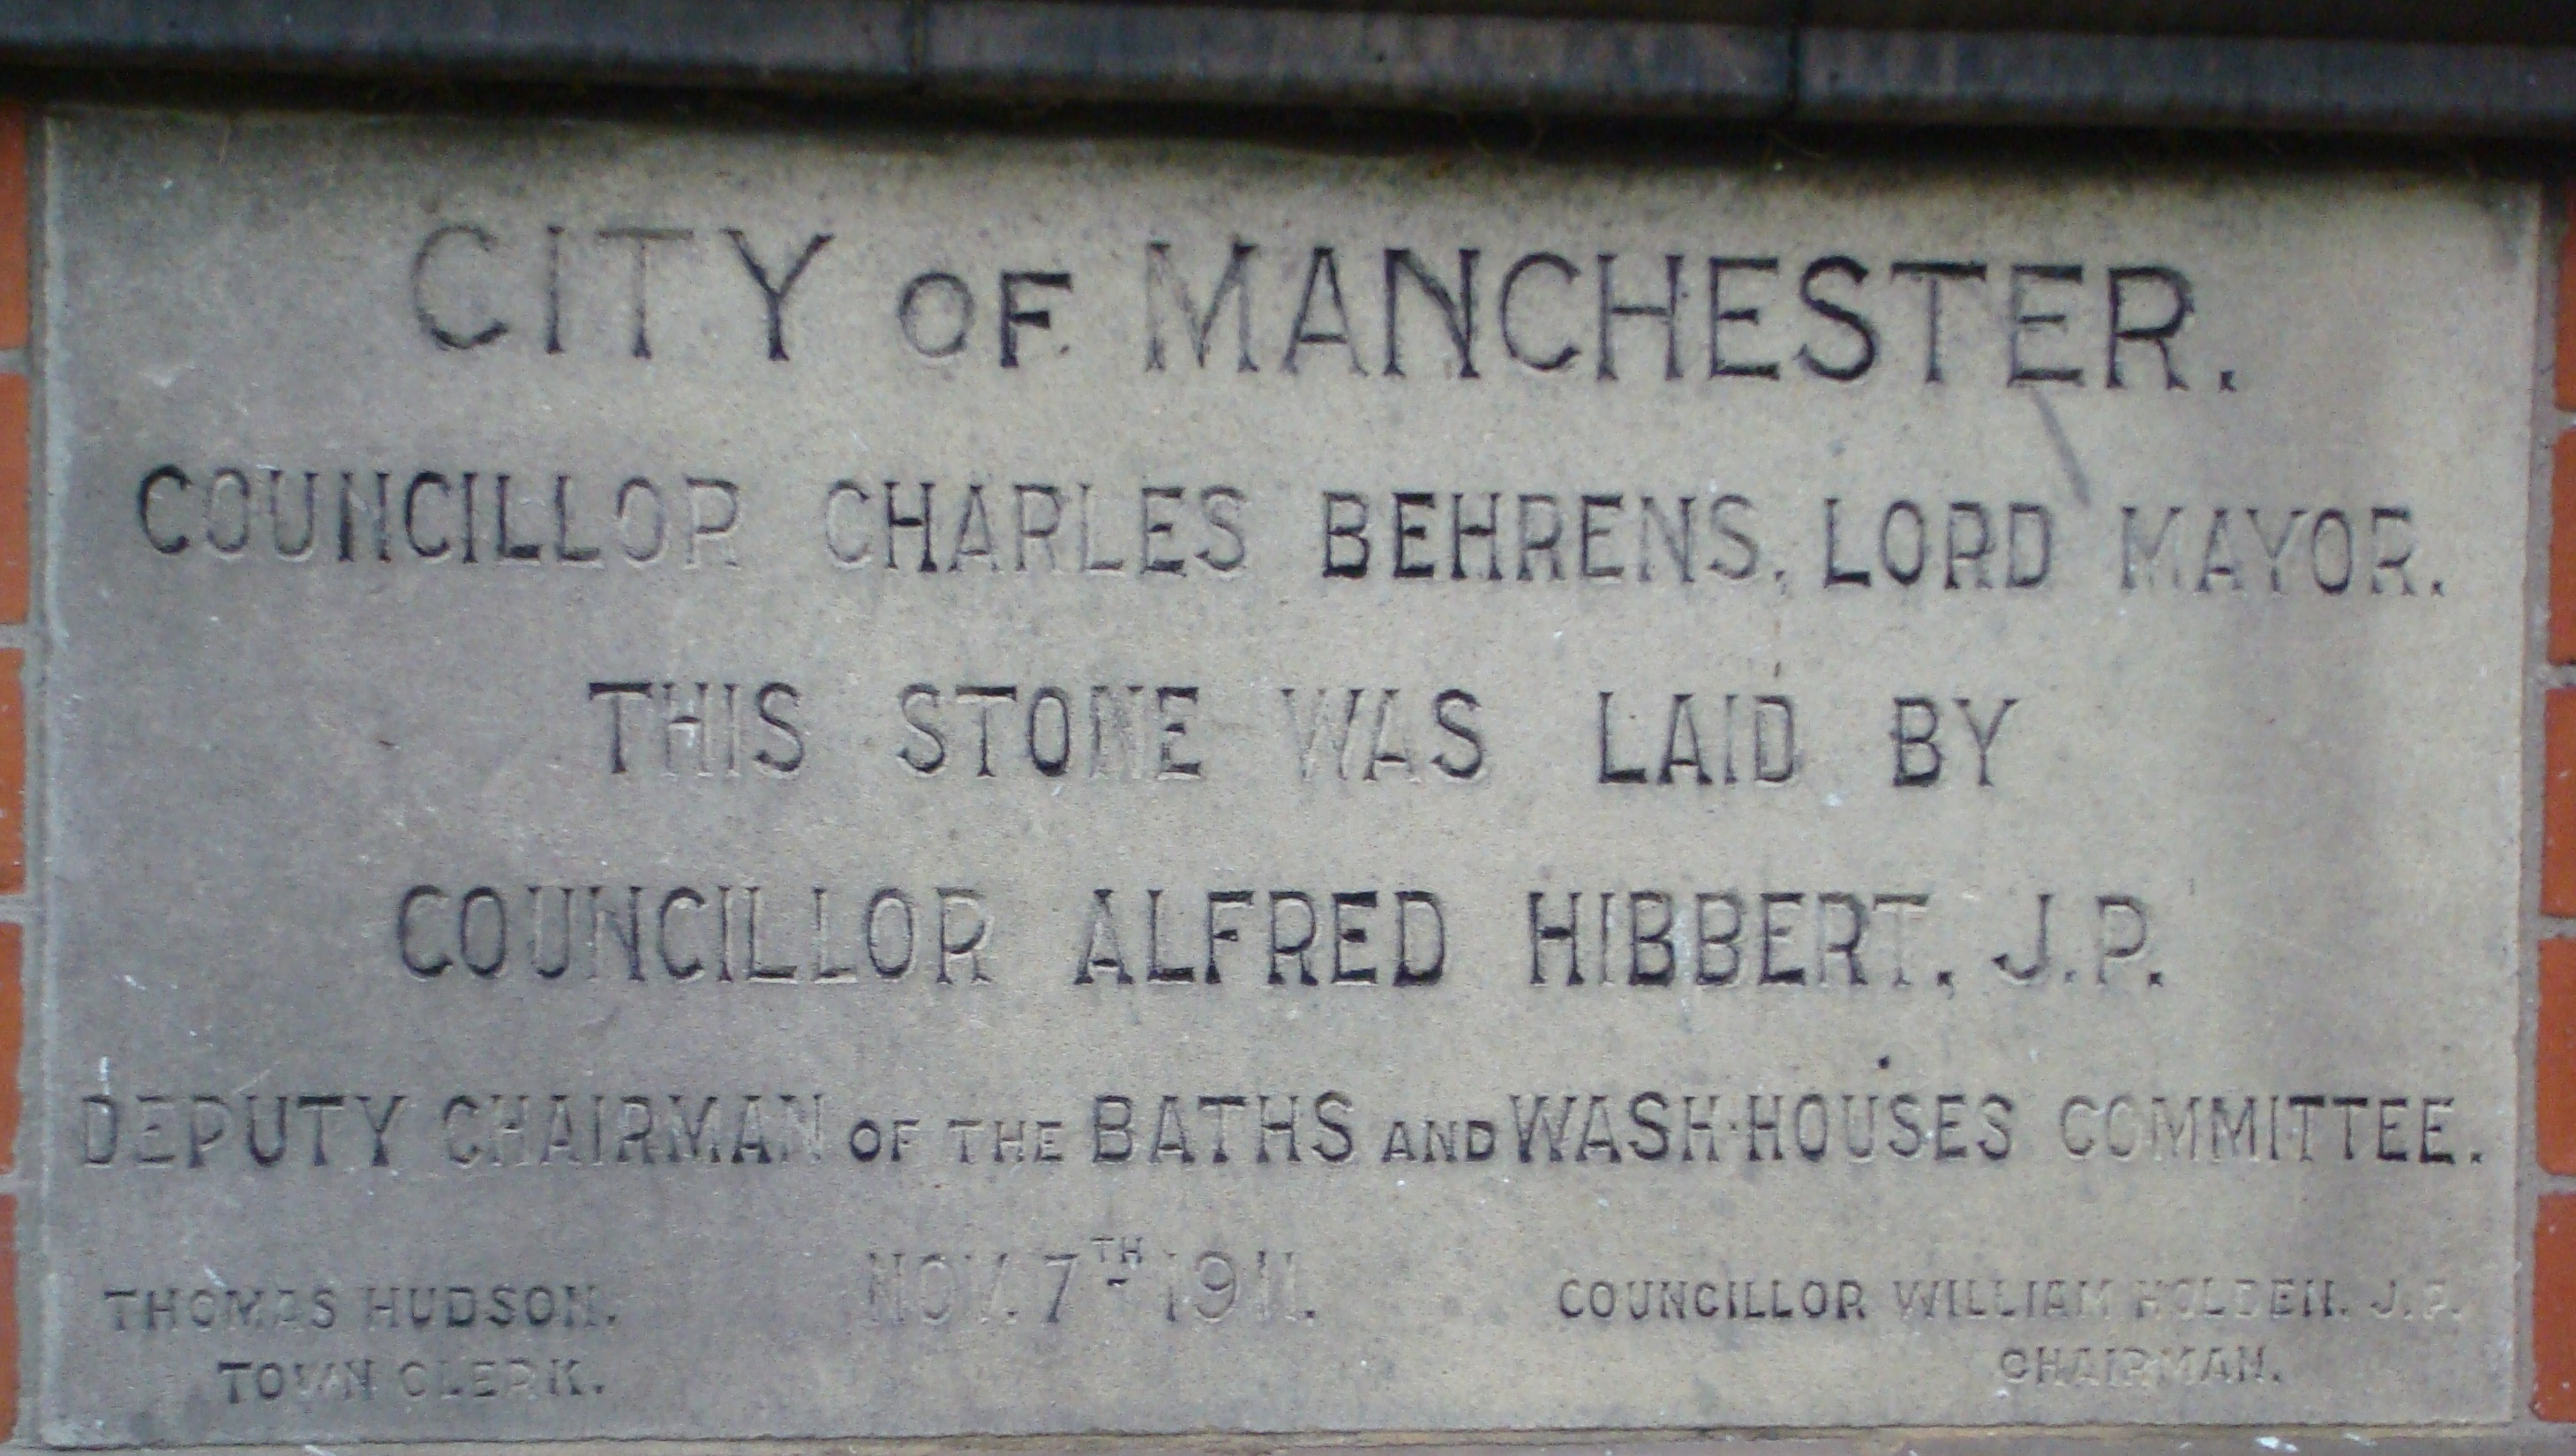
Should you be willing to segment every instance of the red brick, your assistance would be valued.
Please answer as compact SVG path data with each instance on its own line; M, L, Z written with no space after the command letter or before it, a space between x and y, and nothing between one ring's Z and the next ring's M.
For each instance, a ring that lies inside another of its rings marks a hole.
M2548 692L2545 702L2542 824L2541 911L2553 917L2576 917L2576 688L2555 688ZM0 774L9 771L6 765L0 765Z
M2559 1174L2576 1174L2576 939L2544 939L2539 946L2540 981L2536 1073L2538 1158L2544 1170Z
M2576 1422L2576 1195L2560 1194L2541 1198L2534 1233L2533 1286L2533 1349L2535 1372L2532 1412L2544 1421Z
M24 375L0 374L0 623L15 624L27 622L30 604L30 521L28 492L31 469L29 418L30 383Z
M2553 447L2549 573L2548 661L2560 664L2576 663L2576 434L2561 435Z
M24 892L26 860L25 813L27 773L24 692L22 683L23 651L0 649L0 895Z
M24 106L0 103L0 349L24 348L29 342L30 286L29 193L30 189L29 116Z

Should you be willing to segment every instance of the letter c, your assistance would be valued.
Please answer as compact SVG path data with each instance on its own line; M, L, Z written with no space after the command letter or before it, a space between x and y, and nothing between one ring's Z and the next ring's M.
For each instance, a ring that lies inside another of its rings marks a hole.
M2113 1120L2125 1111L2133 1124L2140 1120L2134 1100L2124 1093L2113 1097L2105 1107L2103 1114L2103 1150L2113 1158L2125 1161L2135 1154L2137 1147L2137 1136L2133 1129L2125 1146L2115 1140L2117 1135Z
M192 489L192 482L176 465L162 465L143 477L138 489L137 509L142 531L154 549L163 555L176 555L186 550L191 541L185 532L164 536L154 526L155 487L170 483L183 495Z
M446 1150L451 1163L461 1167L471 1165L482 1157L484 1148L474 1134L474 1120L480 1113L480 1102L470 1095L460 1094L449 1099L441 1118L446 1132ZM464 1127L459 1129L459 1112L464 1114Z
M672 919L675 909L685 906L693 911L702 910L707 903L703 896L686 887L672 889L664 898L657 916L656 928L663 967L674 981L686 981L694 978L705 968L704 956L693 956L685 963L675 961L672 956Z
M1570 1279L1561 1284L1558 1303L1561 1314L1570 1319L1579 1319L1583 1313L1583 1287L1580 1279Z
M1581 350L1570 342L1545 358L1535 358L1523 349L1513 327L1511 314L1515 291L1525 273L1534 268L1548 267L1569 284L1579 276L1580 270L1564 257L1550 253L1533 253L1519 258L1505 274L1499 294L1497 308L1498 324L1507 352L1512 359L1538 372L1546 373L1559 371L1571 364Z
M442 951L435 962L424 962L415 958L413 938L413 911L417 904L425 900L445 901L448 897L437 886L422 884L410 888L401 900L397 915L397 934L398 952L405 967L415 974L424 978L437 977L452 964L452 958Z
M2088 1134L2080 1147L2077 1143L2077 1136L2072 1130L2072 1118L2080 1111L2090 1114L2098 1114L2098 1107L2090 1098L2080 1096L2069 1099L2061 1109L2061 1138L2067 1152L2077 1159L2088 1157L2096 1145L2096 1140Z
M425 333L442 348L461 351L485 346L508 333L508 325L496 317L472 335L459 334L445 327L427 302L425 285L426 275L435 254L448 239L461 235L472 240L481 252L489 253L497 243L492 234L478 225L467 223L450 223L437 228L427 235L413 260L410 277L410 294L417 321Z

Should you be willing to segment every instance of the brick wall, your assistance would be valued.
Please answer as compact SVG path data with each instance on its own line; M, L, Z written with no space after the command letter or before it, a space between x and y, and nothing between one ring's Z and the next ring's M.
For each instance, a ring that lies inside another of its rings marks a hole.
M2568 1180L2576 1179L2576 936L2544 934L2536 954L2539 985L2535 1053L2534 1145L2541 1175L2532 1260L2534 1415L2545 1421L2576 1422L2576 1196ZM2551 920L2576 919L2576 686L2553 686L2545 700L2540 913ZM2576 431L2562 431L2551 444L2552 475L2547 660L2554 667L2576 664ZM2576 229L2566 230L2559 257L2553 404L2560 417L2576 411L2576 273Z

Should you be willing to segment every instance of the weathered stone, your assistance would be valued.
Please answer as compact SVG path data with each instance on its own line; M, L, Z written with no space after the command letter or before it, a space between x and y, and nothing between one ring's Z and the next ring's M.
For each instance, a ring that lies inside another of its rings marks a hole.
M1251 149L85 113L52 127L44 368L47 451L40 1433L58 1443L1057 1432L2502 1420L2513 1381L2515 1049L2535 196L2519 185L2343 175L1611 167L1310 157Z

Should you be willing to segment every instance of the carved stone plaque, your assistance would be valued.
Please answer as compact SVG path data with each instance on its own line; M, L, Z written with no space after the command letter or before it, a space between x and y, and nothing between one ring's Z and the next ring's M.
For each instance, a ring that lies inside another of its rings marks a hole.
M41 1204L41 1435L58 1443L1789 1426L2501 1421L2510 1407L2534 194L2519 185L2352 174L1795 163L1780 169L1346 157L1192 145L81 112L48 135Z

